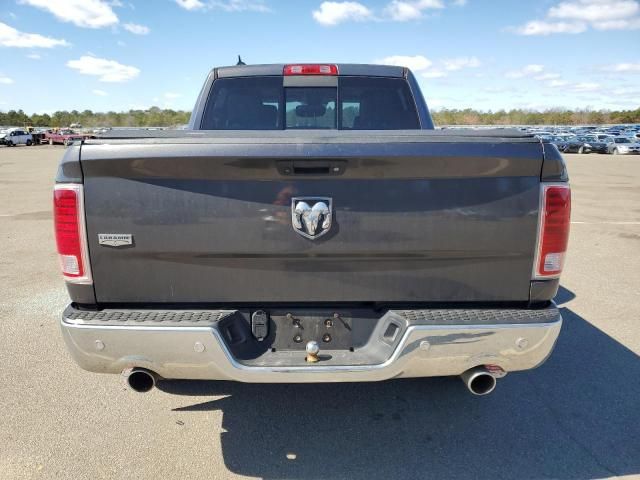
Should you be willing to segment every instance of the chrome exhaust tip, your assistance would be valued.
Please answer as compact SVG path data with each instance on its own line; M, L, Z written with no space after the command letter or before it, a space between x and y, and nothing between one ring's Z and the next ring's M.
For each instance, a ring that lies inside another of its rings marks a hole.
M494 391L497 383L497 378L484 367L476 367L462 373L460 376L465 385L472 394L480 396L489 394Z
M127 386L134 391L141 393L145 393L150 391L155 387L157 379L157 375L154 373L148 370L140 368L133 368L123 371L123 373Z

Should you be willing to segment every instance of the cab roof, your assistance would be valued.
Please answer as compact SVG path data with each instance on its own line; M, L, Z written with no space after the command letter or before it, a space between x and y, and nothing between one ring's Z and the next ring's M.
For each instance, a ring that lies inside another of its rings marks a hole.
M343 64L323 63L320 65L336 65L338 69L338 76L360 76L391 77L400 78L406 76L407 69L404 67L385 65L363 64ZM231 66L227 66L214 68L212 72L219 78L257 76L276 76L283 75L284 68L288 65L304 65L302 64L290 63L286 64L239 65Z

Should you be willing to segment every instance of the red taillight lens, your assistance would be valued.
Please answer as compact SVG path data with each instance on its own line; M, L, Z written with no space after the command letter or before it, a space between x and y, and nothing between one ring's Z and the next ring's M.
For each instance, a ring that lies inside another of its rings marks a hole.
M88 253L84 221L83 195L82 186L77 184L60 184L55 186L54 193L54 227L58 253L63 274L66 280L75 283L91 283L91 274L88 262Z
M292 75L338 75L338 69L336 65L308 64L299 64L297 65L286 65L283 70L283 75L287 76Z
M571 191L569 185L543 185L538 244L535 277L540 278L558 277L563 268L567 247L570 227Z

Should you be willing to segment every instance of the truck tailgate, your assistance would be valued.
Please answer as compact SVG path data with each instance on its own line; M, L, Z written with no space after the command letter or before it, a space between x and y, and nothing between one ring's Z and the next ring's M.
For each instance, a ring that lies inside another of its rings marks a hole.
M355 135L300 134L257 136L251 136L88 141L81 149L88 240L97 302L102 303L177 303L423 302L528 301L535 246L543 153L541 144L534 138L462 137L436 135L403 135L377 132ZM291 198L308 196L330 197L333 205L332 225L325 236L312 240L297 234L292 225ZM132 234L133 245L116 247L98 244L98 234ZM339 165L339 173L324 169L324 165ZM292 165L311 167L286 171Z

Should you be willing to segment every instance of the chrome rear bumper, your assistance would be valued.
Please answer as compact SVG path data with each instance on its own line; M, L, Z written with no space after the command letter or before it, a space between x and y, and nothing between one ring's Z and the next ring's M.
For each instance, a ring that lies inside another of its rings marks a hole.
M83 369L103 373L119 373L130 367L143 367L169 379L202 379L265 383L336 382L376 381L394 378L458 375L477 365L497 365L507 372L530 369L540 365L551 353L561 328L562 319L555 305L542 310L389 310L382 317L370 343L374 345L352 353L327 351L328 361L306 365L302 352L266 352L260 364L242 361L235 358L218 326L220 320L234 314L234 310L188 311L121 311L82 312L71 307L66 309L61 322L63 336L74 359ZM386 349L377 347L376 332L391 321L403 325L399 338ZM376 355L367 355L367 348L375 349ZM358 360L350 363L349 355Z

